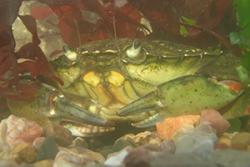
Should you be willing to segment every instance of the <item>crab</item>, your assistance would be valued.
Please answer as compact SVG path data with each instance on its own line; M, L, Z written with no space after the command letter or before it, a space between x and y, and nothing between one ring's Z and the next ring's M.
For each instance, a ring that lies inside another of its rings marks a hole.
M250 98L247 84L241 84L241 76L238 69L240 64L239 58L228 53L224 53L219 49L202 49L166 41L155 40L109 39L88 43L76 49L64 48L65 52L64 56L57 58L51 62L57 74L63 81L65 85L56 87L43 83L38 97L33 102L20 102L8 100L9 108L16 113L24 113L24 110L31 110L25 117L36 117L36 120L43 121L48 118L59 122L71 131L75 136L91 136L103 134L114 130L122 122L129 122L133 127L140 128L146 128L154 126L156 123L166 117L189 114L198 114L201 110L211 108L225 112L228 118L249 114L246 112L236 112L243 99L245 101L244 106L249 106Z

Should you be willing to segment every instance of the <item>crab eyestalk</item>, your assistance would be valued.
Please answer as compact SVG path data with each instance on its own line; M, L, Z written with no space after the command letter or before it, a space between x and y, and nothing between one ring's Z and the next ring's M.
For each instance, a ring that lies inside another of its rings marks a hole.
M150 124L154 123L159 119L153 119L153 117L161 118L168 116L174 116L184 114L196 114L202 110L210 108L216 109L220 109L236 99L241 95L242 91L234 91L222 83L212 79L201 76L191 76L187 76L176 79L162 84L154 91L122 108L118 113L119 115L124 116L134 114L140 112L146 112L154 110L157 112L146 120L139 122L139 125L142 126L145 124Z

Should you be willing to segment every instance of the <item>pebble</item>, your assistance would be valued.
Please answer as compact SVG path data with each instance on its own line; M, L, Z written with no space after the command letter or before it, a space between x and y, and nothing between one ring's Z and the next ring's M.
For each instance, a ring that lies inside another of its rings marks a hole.
M3 133L6 136L2 136L0 137L4 140L12 147L15 145L23 143L32 143L36 138L41 136L43 133L43 128L39 125L33 121L28 120L24 118L20 118L13 115L11 115L6 119L2 120L0 124L0 130L2 133L4 129L7 132Z
M193 153L193 152L201 154L205 156L209 153L211 153L214 149L215 144L217 140L217 137L215 132L213 128L208 124L203 123L192 129L189 129L185 132L180 132L180 133L176 135L174 142L175 142L176 150L175 154L182 153Z
M192 127L197 123L199 122L200 118L200 116L198 115L185 115L183 116L173 117L167 118L162 122L157 123L156 126L158 136L162 139L171 140L178 132L181 129L185 126L192 126Z
M137 148L129 152L129 154L125 157L124 162L125 167L150 167L149 164L151 157L151 152L147 149L140 147L141 148Z
M59 150L56 143L54 138L52 137L49 137L45 138L44 142L43 142L38 150L37 156L37 160L39 161L47 159L54 159Z
M81 137L76 137L73 141L70 147L81 147L88 148L88 144L86 140Z
M18 151L18 156L15 160L19 163L23 162L28 163L32 163L36 161L37 152L35 148L33 147L31 146L33 145L27 145L27 146L23 148L19 153Z
M53 160L41 160L43 161L39 161L35 163L34 162L34 167L53 167Z
M211 126L216 130L217 134L222 134L230 127L230 123L225 119L223 117L217 110L212 109L209 109L201 111L201 115L200 120L201 124L203 122L208 122L210 125Z
M13 161L4 160L0 160L0 167L19 167L19 165L18 165Z
M123 162L125 158L133 148L129 146L127 147L126 147L118 152L110 154L104 163L104 166L113 167L122 167L124 165Z
M51 137L55 138L56 143L60 145L61 146L67 146L71 144L72 144L73 138L71 132L67 129L62 126L56 124L52 124L52 129L51 129L46 132L46 135L47 137Z
M216 162L217 165L223 167L249 167L250 165L250 153L246 151L234 150L230 149L226 149L224 150L217 150L213 153L213 157L212 158L214 162Z
M241 132L237 134L233 137L231 142L232 148L242 150L246 150L247 148L250 144L250 133L246 132Z
M57 154L54 162L53 167L79 167L91 165L95 165L103 163L105 161L104 157L100 154L87 149L81 148L83 149L71 149L61 148L59 152Z
M151 144L160 145L160 144L162 141L155 132L146 131L136 134L127 134L121 137L115 141L114 145L122 144L127 145L135 146L139 146L147 144Z

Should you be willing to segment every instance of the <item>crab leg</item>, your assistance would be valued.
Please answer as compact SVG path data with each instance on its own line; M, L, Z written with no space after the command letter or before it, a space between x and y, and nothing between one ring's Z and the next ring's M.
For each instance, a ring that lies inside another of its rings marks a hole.
M155 110L161 115L157 117L160 117L172 115L191 114L195 114L204 109L211 108L215 109L219 109L225 106L229 103L241 95L241 91L237 92L230 89L227 85L223 84L223 82L219 82L210 78L195 75L191 75L175 79L158 86L156 90L122 108L118 113L118 115L124 116L138 113L139 112L147 112L151 110ZM149 124L150 120L156 121L150 117L148 120L144 120L138 124L143 127L143 124ZM156 117L156 115L153 116Z
M72 120L79 121L79 120L86 123L94 125L105 126L109 125L109 122L105 119L97 116L86 109L78 105L71 102L67 98L63 97L59 97L56 101L55 109L57 112L60 111L58 115L57 113L57 118L59 115L59 117Z

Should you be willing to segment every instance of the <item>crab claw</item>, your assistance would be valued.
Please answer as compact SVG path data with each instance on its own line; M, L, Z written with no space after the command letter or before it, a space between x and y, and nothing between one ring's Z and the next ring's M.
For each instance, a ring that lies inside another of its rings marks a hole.
M220 109L224 107L235 100L241 95L242 91L234 91L224 84L213 79L202 76L194 75L174 79L161 85L154 91L122 108L118 111L118 115L123 116L131 115L139 113L147 113L150 111L155 110L154 114L149 115L145 120L138 122L134 123L135 126L142 127L153 124L151 122L156 122L159 118L169 116L173 116L185 114L198 114L201 110L209 108ZM159 114L157 117L157 112Z
M83 122L89 124L101 126L110 126L111 124L109 121L103 118L99 117L95 114L91 113L91 112L84 108L79 105L72 102L65 97L63 96L58 96L60 97L56 97L55 102L54 112L54 116L57 117L65 119L70 120L73 122ZM51 115L53 118L53 113Z
M162 105L159 95L159 92L156 90L137 100L132 102L128 105L122 108L118 111L118 115L123 116L135 113L141 112L145 112L157 109L163 107L163 103Z

